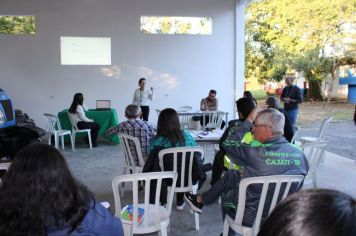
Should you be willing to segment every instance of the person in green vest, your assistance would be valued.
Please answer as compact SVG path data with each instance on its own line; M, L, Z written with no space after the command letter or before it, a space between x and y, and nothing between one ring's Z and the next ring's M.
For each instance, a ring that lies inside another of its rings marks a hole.
M225 156L225 152L222 146L223 141L224 142L228 135L230 131L239 127L237 125L245 120L253 109L256 107L256 104L252 98L243 97L236 101L236 106L238 113L239 119L229 121L228 126L224 132L222 136L219 141L219 151L215 154L212 170L212 176L210 184L213 185L219 180L221 176L223 171L230 168L230 163L229 159ZM246 142L252 140L252 135L249 131L244 138ZM239 169L235 164L232 168Z

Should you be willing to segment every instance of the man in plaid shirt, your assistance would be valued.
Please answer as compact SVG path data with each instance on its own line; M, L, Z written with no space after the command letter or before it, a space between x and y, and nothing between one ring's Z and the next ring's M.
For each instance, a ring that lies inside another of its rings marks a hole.
M150 144L150 140L155 136L157 131L156 126L146 121L139 119L142 112L140 106L132 104L126 107L125 112L125 116L128 120L120 123L119 125L109 128L106 132L107 135L113 135L119 133L124 133L130 135L139 139L141 147L144 160L146 160L148 156L147 150ZM138 158L135 151L133 153L133 158L138 165Z

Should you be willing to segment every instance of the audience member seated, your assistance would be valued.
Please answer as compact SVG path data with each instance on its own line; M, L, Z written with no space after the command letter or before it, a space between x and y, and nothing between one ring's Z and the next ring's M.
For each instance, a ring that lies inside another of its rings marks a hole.
M82 93L76 93L74 96L73 101L68 111L70 113L69 114L77 125L78 129L90 129L91 131L91 138L93 147L97 146L96 140L97 140L98 133L100 126L91 119L87 118L85 114L85 110L83 104L84 98ZM85 140L88 145L89 143L87 136Z
M283 108L280 107L280 104L278 98L273 96L269 96L268 98L267 96L266 102L267 108L274 108L278 110L282 113L283 113L285 117L284 134L285 137L290 143L292 139L294 134L294 132L293 127L290 121L288 116Z
M255 99L250 91L244 91L243 96L245 98L250 98L254 101L256 106L257 106L257 100Z
M201 99L200 106L200 110L205 112L206 111L218 111L218 99L216 98L216 94L217 94L216 90L211 89L209 92L208 97ZM200 124L203 126L204 119L203 116L194 116L191 118L195 121L200 121ZM225 125L225 121L223 121L221 125L221 128L222 130ZM207 124L209 118L208 116L205 118L206 122Z
M347 236L356 235L356 200L347 194L335 190L319 189L310 189L293 194L277 205L271 214L263 224L258 236L277 236L281 235L286 236L297 236L301 235L316 236Z
M149 156L147 160L143 169L143 172L147 172L160 171L158 154L160 150L167 148L176 147L182 147L189 146L187 147L197 146L195 141L188 131L182 130L180 128L180 124L177 112L173 108L168 108L161 111L159 115L157 127L157 134L152 140L149 149ZM203 166L203 159L199 156L194 156L193 163L193 171L192 176L194 184L198 181L200 186L206 180L206 173L202 170ZM184 193L177 193L177 210L183 210L184 206Z
M228 166L225 167L224 164L225 153L224 149L222 145L231 130L241 127L237 124L239 124L243 123L250 113L255 107L256 106L254 102L251 98L240 98L240 99L236 101L236 106L238 113L239 119L229 121L227 129L224 132L222 136L219 141L219 150L216 154L214 158L213 166L212 171L212 176L210 184L213 185L219 180L224 169L226 171ZM248 133L251 137L251 134L248 130L247 135ZM241 134L244 135L246 134Z
M17 153L8 171L3 180L0 190L0 235L74 235L72 236L88 235L123 236L123 230L121 220L111 215L111 213L98 202L94 198L84 185L80 184L72 175L62 154L56 148L43 144L31 144Z
M201 212L204 205L209 205L216 201L222 195L222 208L223 218L227 213L230 217L235 218L237 206L240 180L246 178L258 176L281 175L306 175L308 171L308 162L302 150L292 145L283 137L284 115L275 109L266 109L257 113L255 108L243 122L239 122L229 134L227 138L223 143L223 147L228 157L233 163L237 164L242 168L238 171L233 169L228 170L224 176L220 179L206 192L200 195L185 194L185 199L193 210L197 212ZM250 227L253 223L255 218L258 205L257 200L261 193L261 187L256 187L251 189L247 193L246 205L243 225ZM249 143L242 143L241 137L252 128L254 136L254 140ZM298 187L292 184L290 193L298 191ZM264 212L265 217L269 212Z
M120 123L116 126L109 128L106 132L107 135L111 135L119 133L124 133L130 135L139 139L142 152L144 160L146 160L148 156L147 150L149 146L151 140L155 135L157 130L155 126L147 121L140 119L142 113L140 106L132 104L126 107L125 112L125 116L128 120ZM133 158L138 166L138 158L136 152L133 152Z

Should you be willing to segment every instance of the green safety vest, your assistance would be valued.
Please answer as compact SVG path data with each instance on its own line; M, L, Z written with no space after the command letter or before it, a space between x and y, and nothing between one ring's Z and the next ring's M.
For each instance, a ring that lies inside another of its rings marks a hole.
M240 170L240 166L231 162L227 155L224 155L224 167L228 168L226 169ZM242 142L243 143L250 144L254 139L253 134L250 132L246 132L243 137Z

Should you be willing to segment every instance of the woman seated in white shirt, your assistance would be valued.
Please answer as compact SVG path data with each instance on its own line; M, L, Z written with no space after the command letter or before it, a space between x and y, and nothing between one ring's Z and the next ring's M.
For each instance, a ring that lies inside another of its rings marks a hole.
M91 138L93 147L97 146L96 142L98 134L99 128L99 124L95 123L93 120L86 117L85 112L83 105L83 102L84 98L82 93L76 93L74 96L73 101L68 111L72 118L74 122L76 122L78 128L81 129L90 129L91 131ZM87 136L85 140L88 145L89 143L88 138Z

